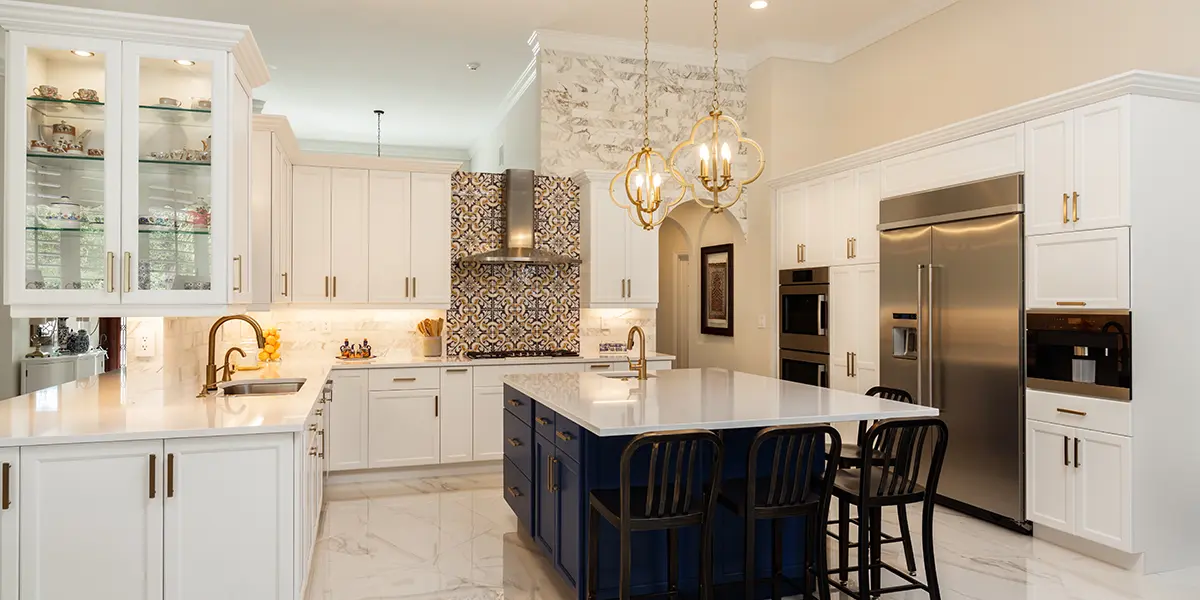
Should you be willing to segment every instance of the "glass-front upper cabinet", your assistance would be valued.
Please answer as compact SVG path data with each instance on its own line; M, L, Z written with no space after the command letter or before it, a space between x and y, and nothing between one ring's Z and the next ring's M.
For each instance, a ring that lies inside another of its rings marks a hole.
M121 180L120 106L121 42L18 32L8 36L8 72L6 124L6 190L8 302L12 303L119 304L117 257L120 250Z
M225 302L229 293L222 282L227 281L229 168L227 149L229 129L228 58L224 52L131 43L124 44L125 105L123 112L124 197L122 254L125 302L144 304Z

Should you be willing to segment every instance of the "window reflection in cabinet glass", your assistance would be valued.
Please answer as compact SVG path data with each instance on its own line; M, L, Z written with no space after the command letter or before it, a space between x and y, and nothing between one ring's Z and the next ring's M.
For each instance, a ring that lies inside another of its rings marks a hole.
M26 189L25 218L25 288L30 289L69 289L102 290L106 282L104 203L104 156L106 101L104 53L83 57L67 51L32 47L27 49L27 80L19 83L26 89L25 173Z
M213 64L197 60L193 65L181 65L173 60L143 57L140 61L138 108L139 128L138 151L139 196L137 267L136 285L139 290L207 290L212 288L211 202L212 192L210 143L213 130L211 116Z

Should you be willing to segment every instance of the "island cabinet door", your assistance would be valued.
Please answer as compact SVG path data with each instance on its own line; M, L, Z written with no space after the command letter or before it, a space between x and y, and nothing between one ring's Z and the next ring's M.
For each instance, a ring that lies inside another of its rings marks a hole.
M569 580L571 584L577 587L580 581L581 561L584 554L583 545L586 538L584 534L583 499L581 468L575 460L560 450L553 461L556 508L556 544L555 565Z
M165 477L158 490L165 506L163 585L165 600L209 600L215 598L243 600L288 600L294 596L293 443L291 433L272 434L165 440ZM220 565L219 573L214 573L213 565Z
M20 470L19 451L16 447L0 449L0 466L2 473L0 508L0 600L18 600L18 591L19 513L21 504L18 500L20 491Z
M165 457L161 440L26 447L21 453L20 526L20 597L24 600L55 600L84 597L90 600L160 600L163 596L163 526Z
M555 449L553 443L538 435L534 435L535 452L534 459L534 469L535 475L533 483L535 490L533 529L533 537L543 548L549 557L554 557L557 538L557 499L555 491L554 472Z

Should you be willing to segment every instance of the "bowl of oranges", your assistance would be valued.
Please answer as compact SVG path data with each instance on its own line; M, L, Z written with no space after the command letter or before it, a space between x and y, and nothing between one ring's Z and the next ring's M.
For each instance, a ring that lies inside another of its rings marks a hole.
M281 361L281 350L280 333L277 328L273 327L264 330L265 344L258 354L258 360L261 362L277 362Z

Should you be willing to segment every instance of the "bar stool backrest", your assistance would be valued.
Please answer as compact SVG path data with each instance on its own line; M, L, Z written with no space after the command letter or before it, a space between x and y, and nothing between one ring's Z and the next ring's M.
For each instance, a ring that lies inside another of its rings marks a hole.
M716 489L721 479L721 467L723 463L724 445L716 434L707 430L681 430L637 435L625 448L621 457L621 519L626 520L632 518L633 463L640 453L649 455L649 469L643 511L637 518L666 518L694 515L706 510L711 514L716 502ZM703 463L708 463L708 469L703 469Z
M871 387L865 395L874 396L903 403L913 404L915 399L906 391L902 389L879 386ZM869 423L868 421L864 420L859 422L856 442L860 448L864 447L866 433Z
M765 428L757 434L750 448L747 472L747 506L777 508L790 507L812 502L811 494L816 491L821 499L827 499L831 493L841 449L841 438L837 430L829 425L790 425ZM772 456L769 484L765 498L757 498L758 491L754 479L761 452L770 452ZM828 449L823 461L814 460L818 450L825 451L828 444Z
M940 418L884 419L877 422L867 431L865 448L870 448L875 452L863 452L860 465L862 497L878 499L910 495L918 492L917 486L923 487L929 496L935 494L945 456L948 438L948 428ZM926 459L924 455L931 450L930 456ZM870 481L876 475L879 481Z

